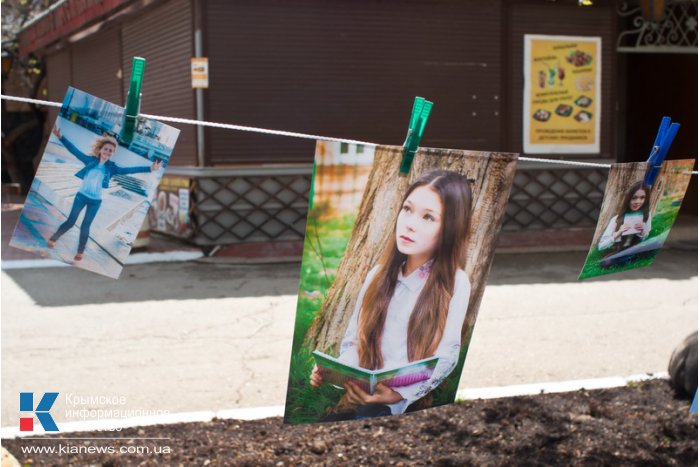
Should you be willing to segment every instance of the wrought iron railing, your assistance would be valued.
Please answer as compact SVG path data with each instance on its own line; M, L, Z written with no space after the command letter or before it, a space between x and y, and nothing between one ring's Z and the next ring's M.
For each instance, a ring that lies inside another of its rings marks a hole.
M542 164L521 164L518 168L511 191L503 226L503 231L509 231L582 227L594 227L597 221L608 175L608 169Z
M617 12L621 19L623 24L617 40L617 51L629 53L698 53L698 0L642 0L641 2L622 1L617 8Z
M303 239L307 212L312 165L289 165L272 167L212 168L169 167L166 175L185 176L194 179L194 194L192 212L194 232L191 240L198 245L221 245L239 243L296 240Z
M200 246L223 245L241 243L303 240L311 179L312 164L266 167L218 168L168 167L166 175L190 177L194 182L194 192L191 213L193 220L193 235L189 240ZM503 226L504 231L580 228L595 227L607 179L607 169L537 164L521 164L515 178Z

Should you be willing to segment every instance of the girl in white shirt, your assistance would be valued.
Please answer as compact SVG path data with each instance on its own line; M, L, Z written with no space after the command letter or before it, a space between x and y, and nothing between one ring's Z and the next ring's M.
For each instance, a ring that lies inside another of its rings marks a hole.
M369 369L391 368L433 356L440 357L430 380L392 389L380 383L372 396L353 383L346 384L343 405L350 405L354 410L334 419L360 418L405 412L412 403L411 410L430 406L429 394L455 369L460 353L462 329L470 296L470 284L467 275L461 268L466 262L467 237L471 214L471 188L466 178L459 173L441 170L425 173L411 185L404 196L395 226L395 233L386 247L379 264L369 272L364 282L340 348L339 359ZM324 380L315 366L309 379L312 386L319 386Z
M640 180L631 186L619 207L616 215L611 218L598 243L599 250L610 250L614 253L637 244L647 238L651 229L651 217L649 213L650 195L650 187Z

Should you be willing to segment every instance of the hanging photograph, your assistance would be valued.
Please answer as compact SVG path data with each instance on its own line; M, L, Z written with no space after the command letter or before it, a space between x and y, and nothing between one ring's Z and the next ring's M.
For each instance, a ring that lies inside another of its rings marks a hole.
M76 89L69 88L52 131L10 243L13 247L38 253L44 257L59 260L80 268L117 279L147 213L180 131L156 121L139 118L132 142L126 145L120 135L124 112L123 108Z
M407 175L399 174L403 147L369 146L319 141L316 148L314 181L307 223L285 413L285 423L304 423L355 419L410 412L453 402L488 274L516 168L517 155L511 154L420 148Z
M651 264L666 240L678 213L689 183L695 160L672 160L664 162L653 186L646 185L644 181L648 165L644 163L613 164L610 171L600 215L591 247L579 279L583 279L645 267Z
M600 153L601 75L601 38L595 37L524 35L524 60L523 145L525 153Z

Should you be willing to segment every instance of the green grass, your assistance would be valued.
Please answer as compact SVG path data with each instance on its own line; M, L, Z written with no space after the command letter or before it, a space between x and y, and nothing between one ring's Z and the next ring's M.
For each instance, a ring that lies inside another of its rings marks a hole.
M612 265L608 267L603 267L599 265L600 261L607 252L602 252L598 249L597 245L593 245L590 251L583 269L578 279L583 279L645 267L651 265L659 251L659 249L644 255L628 263L619 265ZM666 231L670 230L677 216L680 206L671 206L671 197L664 197L659 200L655 214L653 218L650 232L648 238L654 237Z
M298 300L287 394L285 421L289 423L305 423L318 421L326 412L328 408L335 406L344 392L327 384L315 389L309 383L309 376L313 367L312 350L304 345L304 339L307 332L327 295L328 290L333 281L350 237L356 216L328 217L328 205L316 203L310 212L307 223Z

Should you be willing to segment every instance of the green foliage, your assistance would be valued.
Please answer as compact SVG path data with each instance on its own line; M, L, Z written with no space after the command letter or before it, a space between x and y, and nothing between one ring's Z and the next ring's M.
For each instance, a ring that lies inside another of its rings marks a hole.
M285 421L289 423L304 423L317 421L326 413L326 409L335 406L344 392L327 384L317 388L312 387L309 383L309 378L313 365L312 350L304 346L304 339L319 310L337 273L338 267L347 246L356 216L329 217L330 208L322 203L317 203L310 212L307 223L300 284L287 395L287 411Z

